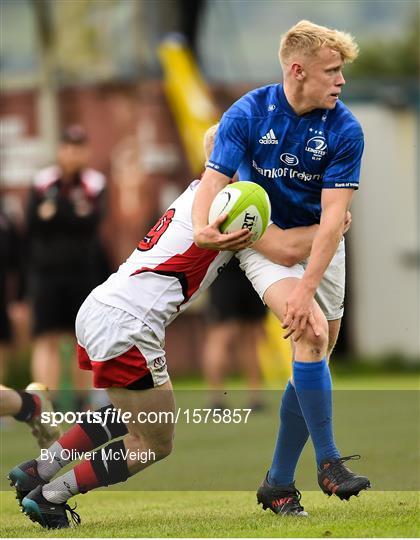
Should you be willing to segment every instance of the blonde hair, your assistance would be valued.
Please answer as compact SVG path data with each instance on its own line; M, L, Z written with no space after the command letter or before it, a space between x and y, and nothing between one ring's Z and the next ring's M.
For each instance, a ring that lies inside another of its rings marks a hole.
M318 25L306 20L301 20L296 25L289 29L287 33L282 36L280 41L279 56L280 62L282 66L288 64L296 53L302 53L309 56L314 55L323 47L327 47L335 51L339 52L344 63L351 63L358 57L359 48L353 36L348 33Z
M217 123L208 128L204 136L203 142L205 155L207 161L209 159L213 149L216 136L219 125L219 123Z

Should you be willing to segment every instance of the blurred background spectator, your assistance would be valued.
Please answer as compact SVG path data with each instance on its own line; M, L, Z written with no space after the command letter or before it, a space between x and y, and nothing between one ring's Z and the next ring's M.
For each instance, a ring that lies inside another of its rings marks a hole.
M384 363L388 358L413 366L419 359L419 249L418 144L419 4L408 0L351 2L303 0L294 4L278 0L213 2L180 0L141 0L56 2L52 0L2 0L1 5L2 44L0 62L2 101L0 105L1 147L0 193L6 215L21 229L32 176L55 158L61 130L70 124L82 124L89 135L91 150L90 166L108 176L108 209L100 231L113 267L125 258L187 181L200 174L203 159L200 132L217 119L232 102L250 88L282 80L277 54L280 33L302 18L354 33L361 47L360 59L346 69L347 83L341 96L361 121L365 132L366 146L360 189L353 206L353 225L347 241L349 291L336 358ZM205 331L204 304L180 317L167 332L167 352L173 376L199 374ZM25 339L25 323L22 313L12 319L16 339L12 353L17 353ZM179 38L161 43L169 32L184 32L194 54L190 53ZM10 377L18 379L26 368L19 355L19 374L10 369ZM274 370L264 370L266 380L272 382ZM185 89L183 95L174 90L177 84Z
M57 154L57 163L36 173L29 196L26 215L27 238L26 257L28 276L28 295L33 311L33 331L32 378L43 383L51 390L59 389L62 369L60 358L60 345L64 335L72 336L75 355L74 321L79 308L89 292L108 275L106 262L99 236L99 227L104 211L105 178L103 174L89 167L89 142L85 131L80 125L72 125L65 128L61 136ZM71 363L73 388L91 387L89 375L77 369L75 358Z
M247 388L250 390L248 406L255 411L263 409L263 401L260 392L262 385L262 377L259 358L259 343L264 335L264 321L266 313L266 307L263 303L245 275L241 270L237 259L233 258L210 288L208 298L208 314L209 320L203 352L203 363L205 382L211 393L211 407L224 409L229 406L225 399L223 390L226 386L226 377L232 374L232 368L239 368Z
M0 310L0 383L4 382L7 371L7 354L13 339L12 326L9 313L9 306L14 302L19 300L22 294L23 281L21 259L21 243L20 236L14 223L12 222L4 211L0 199Z

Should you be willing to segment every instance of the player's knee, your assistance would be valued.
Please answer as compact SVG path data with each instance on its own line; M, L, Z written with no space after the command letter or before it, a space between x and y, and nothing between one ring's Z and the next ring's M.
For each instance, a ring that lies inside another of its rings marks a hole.
M310 350L313 357L318 359L326 355L328 346L328 328L327 324L323 324L318 322L319 335L315 335L312 327L307 328L302 338L305 343Z

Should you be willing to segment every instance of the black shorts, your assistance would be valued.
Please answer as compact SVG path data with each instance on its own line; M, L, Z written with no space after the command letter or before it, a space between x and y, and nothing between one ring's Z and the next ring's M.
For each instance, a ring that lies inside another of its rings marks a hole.
M6 292L6 277L2 272L0 275L0 343L11 343L12 337L11 326L7 311Z
M238 260L234 256L226 267L210 288L209 293L209 317L212 322L221 322L231 320L237 320L242 322L253 321L260 321L265 317L266 311L266 307L263 303L246 276L239 266Z
M6 305L3 301L0 306L0 343L10 343L12 340L12 334L10 321L6 309Z
M38 272L30 277L30 292L33 308L33 332L35 336L50 331L67 331L74 332L75 320L79 308L93 287L93 282L91 278L86 276L83 272L77 271L64 273L60 272L55 274Z

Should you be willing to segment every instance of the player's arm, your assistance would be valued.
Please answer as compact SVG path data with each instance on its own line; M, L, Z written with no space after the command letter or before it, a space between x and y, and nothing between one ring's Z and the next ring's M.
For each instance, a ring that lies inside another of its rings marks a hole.
M289 229L282 229L273 223L267 228L260 240L254 243L252 247L271 261L284 266L292 266L305 259L310 255L312 244L315 234L319 227L318 225L314 225L306 227L297 227Z
M192 219L194 235L194 241L196 245L202 248L221 250L237 251L246 247L250 244L251 233L248 229L244 229L231 233L226 234L220 232L219 228L228 214L222 214L216 219L214 223L209 224L208 221L209 210L212 202L217 193L222 189L230 182L231 178L210 168L207 168L200 182L194 201L192 209Z
M233 233L225 234L220 233L219 227L227 216L223 214L212 224L208 224L208 215L211 204L217 193L229 183L238 169L246 152L248 144L248 119L238 112L238 108L234 105L228 112L224 114L218 127L213 150L206 166L206 170L202 178L195 197L192 210L192 220L195 243L200 247L209 249L237 251L246 247L251 244L251 232L245 229Z
M309 322L313 328L316 335L320 334L312 313L312 304L314 296L321 280L336 251L342 235L347 211L350 205L354 190L342 188L343 189L322 189L321 206L322 210L319 228L314 237L308 265L302 278L288 299L284 316L283 328L287 329L285 337L295 333L294 339L298 340Z
M317 224L310 226L300 227L296 227L288 229L282 229L272 223L268 228L260 240L253 244L253 248L275 263L285 266L292 266L309 257L315 235L319 228ZM346 213L344 225L342 232L343 236L349 230L352 219L351 214L348 210Z

